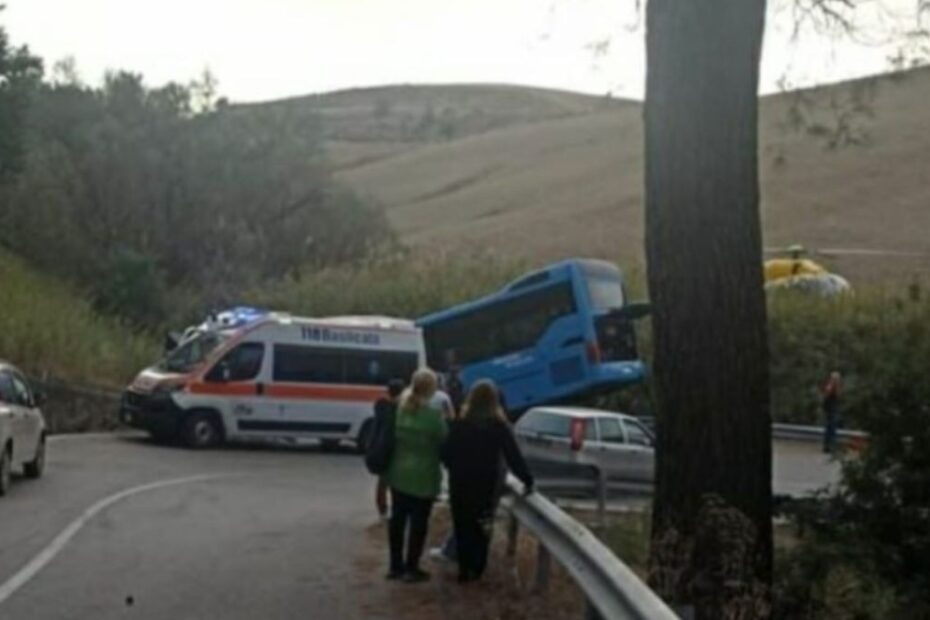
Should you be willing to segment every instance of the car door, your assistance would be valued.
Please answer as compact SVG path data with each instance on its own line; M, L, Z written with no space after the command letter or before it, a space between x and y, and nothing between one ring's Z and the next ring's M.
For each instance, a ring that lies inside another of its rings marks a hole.
M601 465L606 471L608 478L627 481L638 480L635 474L636 466L636 460L635 455L627 442L625 433L619 417L611 416L602 416L597 418L599 433L599 440L598 444Z
M537 410L528 412L518 423L516 433L525 457L536 475L541 476L553 477L570 475L573 458L571 449L570 430L571 419L567 416Z
M622 423L626 434L631 470L632 474L637 481L652 482L654 478L655 457L654 450L654 440L651 434L638 422L625 418Z
M15 444L17 441L17 427L16 420L18 412L15 403L17 396L12 381L12 377L10 372L6 370L0 370L0 441L5 442L9 439L13 439Z
M11 375L13 386L19 402L20 415L17 419L20 425L20 446L16 451L18 455L17 460L30 461L35 458L35 451L39 444L42 427L40 414L36 406L34 394L23 376L14 371Z

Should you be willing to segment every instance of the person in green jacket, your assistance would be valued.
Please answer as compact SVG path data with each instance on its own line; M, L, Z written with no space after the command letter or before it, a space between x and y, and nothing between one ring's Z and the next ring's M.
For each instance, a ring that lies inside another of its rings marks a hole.
M409 584L428 580L430 575L419 567L424 547L432 508L441 486L440 451L448 433L447 424L441 412L428 404L438 388L437 376L431 371L425 369L415 372L411 385L401 397L395 424L395 444L386 477L392 495L392 512L389 525L390 568L387 579L401 579ZM406 558L403 552L406 537Z

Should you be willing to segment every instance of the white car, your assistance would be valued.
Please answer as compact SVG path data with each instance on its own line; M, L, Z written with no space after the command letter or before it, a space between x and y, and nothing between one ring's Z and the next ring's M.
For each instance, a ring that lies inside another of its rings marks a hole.
M21 467L26 477L38 478L43 474L45 465L46 427L40 408L45 398L31 389L23 374L10 364L0 361L0 450L0 497L9 491L12 469Z
M539 478L569 478L586 476L594 468L600 469L610 481L633 483L637 485L652 485L654 478L654 438L651 432L633 416L600 410L571 407L536 407L522 416L515 426L516 439L530 467Z

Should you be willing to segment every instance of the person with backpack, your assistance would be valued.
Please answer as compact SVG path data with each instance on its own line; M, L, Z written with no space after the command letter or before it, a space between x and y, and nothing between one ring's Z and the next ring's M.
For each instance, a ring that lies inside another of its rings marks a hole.
M387 577L390 581L400 579L407 583L416 583L428 580L431 576L420 568L420 561L426 540L429 520L433 505L440 492L441 480L440 452L448 433L448 426L442 413L429 405L436 391L438 383L436 375L428 369L421 369L414 374L411 386L402 394L394 419L393 448L385 477L391 492L392 503L389 527L390 568Z
M464 583L480 579L486 568L497 502L501 485L504 464L523 482L527 493L533 492L533 478L517 444L506 416L501 406L497 388L491 380L484 380L476 383L469 392L458 418L450 425L449 437L443 451L443 459L449 473L450 497L459 568L459 582Z
M375 498L375 503L379 514L383 519L387 514L388 507L387 494L387 483L384 476L392 449L394 428L394 420L400 396L405 388L404 381L393 379L387 383L387 394L375 402L372 430L369 444L366 448L366 464L371 472L378 476ZM382 465L378 466L379 458ZM384 445L389 442L390 446Z

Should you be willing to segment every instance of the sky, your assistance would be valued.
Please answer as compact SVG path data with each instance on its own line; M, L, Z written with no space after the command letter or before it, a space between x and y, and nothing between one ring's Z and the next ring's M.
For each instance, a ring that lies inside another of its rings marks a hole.
M641 98L644 89L645 59L642 22L632 0L245 0L6 0L0 21L16 44L26 43L51 66L56 60L73 56L83 81L98 84L107 69L126 69L142 73L150 85L194 79L207 68L219 79L219 92L234 101L258 101L347 88L400 83L511 83ZM913 23L914 0L866 0L856 17L867 45L817 34L807 26L796 41L791 37L794 21L786 3L806 0L771 0L762 71L762 92L774 92L783 76L794 86L836 81L884 71L897 44L887 43L892 33Z

